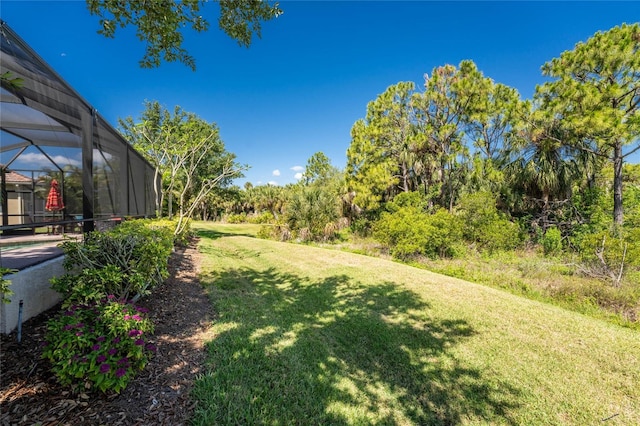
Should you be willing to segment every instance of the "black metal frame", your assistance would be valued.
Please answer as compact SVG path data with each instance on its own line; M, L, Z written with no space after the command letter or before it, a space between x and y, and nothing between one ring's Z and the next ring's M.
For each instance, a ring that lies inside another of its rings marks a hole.
M7 78L2 78L2 108L14 114L0 114L0 127L2 131L19 138L20 142L12 144L4 143L0 136L0 153L16 150L20 151L7 162L0 160L0 189L2 197L2 215L1 232L51 225L47 222L19 225L9 225L7 191L5 173L16 159L30 146L36 147L64 174L62 169L40 146L63 147L81 149L82 185L82 219L68 222L83 222L83 232L93 231L95 220L111 220L126 217L147 217L155 215L156 205L150 205L154 197L147 194L148 188L160 185L159 178L153 183L154 168L62 78L4 22L0 20L1 49L0 54L0 74L8 73L13 78L21 78L24 82L16 88ZM96 213L97 189L94 184L94 153L96 149L104 153L117 157L119 170L109 177L115 182L117 188L110 188L106 179L107 188L101 190L109 195L110 203L101 203L110 205L110 211ZM22 121L19 112L24 110L26 106L39 117L45 117L47 123ZM133 182L133 169L137 167L138 173L141 165L144 169L142 176L143 182ZM59 134L65 136L64 141L58 141ZM40 139L31 136L35 131Z

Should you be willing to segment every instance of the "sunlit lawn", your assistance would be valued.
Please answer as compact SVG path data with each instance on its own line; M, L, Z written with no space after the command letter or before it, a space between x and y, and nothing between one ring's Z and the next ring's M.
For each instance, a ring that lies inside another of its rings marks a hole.
M201 236L202 277L218 315L213 325L215 337L208 347L207 373L198 379L193 395L197 402L194 424L422 424L624 424L640 424L640 333L497 290L376 258L338 251L251 238L257 227L196 223Z

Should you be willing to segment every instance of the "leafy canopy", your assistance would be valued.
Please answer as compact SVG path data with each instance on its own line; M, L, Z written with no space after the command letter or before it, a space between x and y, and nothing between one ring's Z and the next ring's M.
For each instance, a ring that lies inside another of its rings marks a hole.
M613 163L614 169L613 191L614 195L613 217L616 224L623 225L622 175L624 159L640 148L640 24L631 25L624 24L605 32L598 32L585 42L577 43L573 51L566 51L543 66L543 74L555 79L538 87L536 95L549 118L560 120L565 127L577 137L579 148L607 159ZM626 145L627 151L622 151Z
M100 17L98 33L110 38L114 38L117 28L135 27L137 37L146 44L145 56L140 60L140 66L144 68L158 67L163 59L168 62L180 61L195 71L195 60L182 46L184 39L182 29L188 27L197 32L208 31L209 23L200 13L201 6L205 4L206 0L184 0L180 1L166 0L139 1L103 0L86 0L90 14ZM282 11L275 2L274 6L265 1L254 0L218 0L220 8L219 27L242 46L250 46L253 35L261 37L261 22L270 20L281 15Z

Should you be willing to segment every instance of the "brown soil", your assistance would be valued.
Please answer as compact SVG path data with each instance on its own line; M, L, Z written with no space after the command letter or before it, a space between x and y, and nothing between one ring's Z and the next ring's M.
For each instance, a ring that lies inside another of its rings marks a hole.
M175 251L169 262L170 277L139 305L147 307L156 332L151 340L157 347L157 353L121 394L107 395L95 393L75 394L58 384L41 355L47 319L58 311L54 308L22 324L22 343L17 343L15 332L1 338L0 425L7 425L173 425L185 424L194 408L189 392L205 361L205 341L211 340L210 325L213 315L211 304L197 277L199 257L193 240L189 247Z

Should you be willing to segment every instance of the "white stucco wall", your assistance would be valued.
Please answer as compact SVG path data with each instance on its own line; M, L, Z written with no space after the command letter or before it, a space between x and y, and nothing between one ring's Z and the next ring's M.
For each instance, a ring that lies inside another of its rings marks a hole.
M63 275L65 271L62 265L63 261L63 256L36 265L6 276L11 282L10 289L15 293L10 297L11 303L0 303L0 333L9 334L18 327L19 301L23 301L22 322L47 310L62 300L61 295L50 288L49 280L53 277Z

